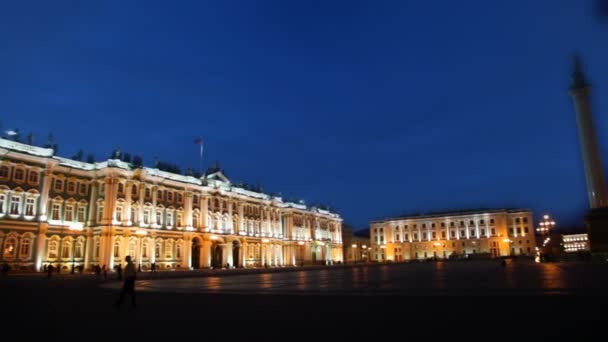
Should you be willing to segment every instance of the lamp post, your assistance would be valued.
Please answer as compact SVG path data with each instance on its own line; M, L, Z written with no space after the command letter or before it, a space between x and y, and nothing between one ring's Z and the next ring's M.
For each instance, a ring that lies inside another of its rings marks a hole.
M552 220L549 216L545 214L537 229L537 231L540 235L542 241L541 248L541 256L547 254L545 248L550 241L550 231L556 224L556 222Z

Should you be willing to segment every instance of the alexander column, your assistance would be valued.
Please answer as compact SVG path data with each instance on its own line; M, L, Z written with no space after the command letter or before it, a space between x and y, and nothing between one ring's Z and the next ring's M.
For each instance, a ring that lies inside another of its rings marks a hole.
M592 111L590 97L591 86L586 83L582 68L582 65L579 57L574 57L574 69L572 75L572 84L570 88L570 94L573 99L577 117L578 132L583 162L590 208L585 220L589 236L590 248L592 252L608 252L608 195L606 189L605 179L601 161L599 147L597 140L595 128L593 124Z

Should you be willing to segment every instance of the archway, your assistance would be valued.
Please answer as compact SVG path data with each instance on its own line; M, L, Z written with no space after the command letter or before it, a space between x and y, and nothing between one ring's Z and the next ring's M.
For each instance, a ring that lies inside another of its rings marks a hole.
M192 241L192 243L191 264L193 269L199 269L200 267L200 253L201 245L199 239L195 238Z
M222 246L219 244L215 244L212 248L211 264L214 269L221 268L222 268Z
M240 255L239 250L240 252L240 245L238 240L234 240L232 244L232 261L231 265L232 265L236 268L238 268L240 265L239 259Z

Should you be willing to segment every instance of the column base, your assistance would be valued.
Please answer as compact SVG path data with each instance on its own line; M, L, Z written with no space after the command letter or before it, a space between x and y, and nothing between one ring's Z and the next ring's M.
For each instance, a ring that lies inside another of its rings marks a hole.
M598 208L596 209L591 209L585 217L585 225L587 229L591 254L601 254L608 253L608 208Z

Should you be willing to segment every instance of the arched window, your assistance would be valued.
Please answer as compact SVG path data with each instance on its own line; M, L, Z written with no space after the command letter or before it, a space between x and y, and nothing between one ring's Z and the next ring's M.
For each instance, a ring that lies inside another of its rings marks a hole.
M165 252L165 257L168 259L172 258L172 251L173 249L172 242L169 240L166 241Z
M131 195L133 196L137 196L137 186L132 186L131 189Z
M69 258L70 256L71 246L71 242L67 241L64 241L62 244L62 252L61 257L64 258Z
M82 241L81 242L80 240L76 242L75 249L75 258L82 258L83 254L83 249L84 245Z
M133 257L135 257L136 253L136 241L130 241L129 246L129 255Z
M4 214L5 212L6 199L6 195L4 194L0 194L0 214Z
M98 241L95 242L94 254L94 258L97 259L100 257L100 242Z
M0 169L0 177L4 178L8 178L9 176L9 167L7 166L1 166Z
M120 256L120 243L121 242L117 241L114 243L113 250L113 254L114 258L119 258Z
M28 257L29 257L31 249L31 240L28 238L24 238L21 242L20 255L25 258Z
M117 221L121 222L123 218L123 209L122 205L118 204L116 207L115 217L116 221Z
M30 197L26 199L25 210L25 215L28 216L34 216L35 212L34 210L35 206L35 198Z
M4 258L5 258L9 259L14 258L16 251L16 239L12 237L11 237L6 240L3 253Z
M25 173L23 169L16 169L14 173L14 180L17 181L23 181Z
M11 196L11 205L10 214L13 215L19 215L20 204L21 202L21 195Z
M30 171L29 174L29 182L32 183L38 183L38 172L34 171Z
M148 243L144 243L142 247L142 258L148 258Z
M58 252L58 242L54 240L53 240L49 242L48 251L48 258L54 259L57 258Z
M177 244L176 247L176 257L177 259L181 259L181 252L182 246L181 244Z
M161 254L161 243L159 242L157 242L155 246L155 258L160 258Z
M124 193L124 184L122 183L118 183L118 193L120 194Z

